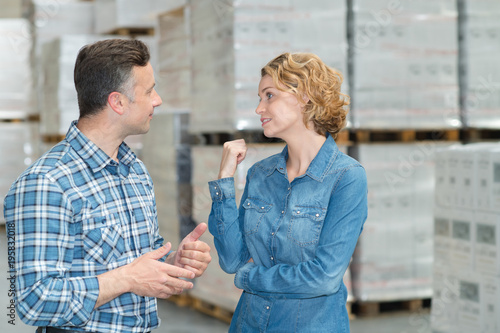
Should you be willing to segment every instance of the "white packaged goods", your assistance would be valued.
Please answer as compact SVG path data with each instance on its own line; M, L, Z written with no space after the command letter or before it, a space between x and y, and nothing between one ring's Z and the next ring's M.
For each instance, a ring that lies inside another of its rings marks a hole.
M158 21L158 45L159 59L157 71L157 91L164 102L160 108L163 110L189 110L191 106L190 96L191 92L190 34L189 15L189 7L184 7L159 16Z
M29 27L28 21L24 19L0 19L0 60L0 118L23 118L32 113L33 109L31 105L31 87L32 79L30 67L30 56L32 39Z
M500 173L500 143L480 143L461 146L456 146L438 152L439 165L443 165L442 180L436 182L436 192L444 196L457 191L458 195L447 195L452 200L436 200L435 213L435 227L434 248L435 252L434 269L434 291L432 303L431 326L434 331L446 333L465 332L476 332L497 333L500 328L499 316L500 300L499 288L500 284L500 212L496 203L499 197ZM450 291L456 296L452 301L444 295L450 295ZM450 288L449 281L453 281L457 288ZM452 305L446 310L439 310L447 306Z
M455 1L437 1L428 3L405 1L374 1L356 0L354 4L354 28L351 48L354 54L352 59L353 67L352 87L353 105L352 117L354 127L365 128L451 128L460 126L458 98L459 94L457 69L458 65L457 12Z
M155 109L149 132L141 137L142 147L141 152L142 158L154 182L159 229L162 236L172 243L172 247L176 248L180 241L182 223L181 218L185 214L186 206L191 204L191 187L182 172L190 172L190 170L178 170L186 167L185 158L190 159L190 150L189 145L184 144L185 139L183 135L187 132L187 119L184 114L164 112Z
M368 218L356 248L351 266L354 298L363 301L388 301L431 297L432 291L432 272L433 250L432 246L434 217L432 213L434 197L434 153L450 143L424 142L417 144L367 144L353 147L352 155L360 161L366 169L368 182Z
M75 62L79 51L83 46L97 41L112 38L116 38L116 36L95 35L63 35L51 42L45 43L42 56L44 76L44 83L43 87L44 97L41 112L41 121L40 128L41 134L48 135L60 134L65 135L71 122L79 118L79 110L73 75Z
M23 8L23 5L25 1L17 0L0 0L0 6L1 10L0 15L0 19L11 18L22 18L25 8Z
M0 197L4 198L13 183L21 173L39 157L39 142L38 123L32 122L0 122L0 156L3 156L0 160L0 168L2 171L0 175ZM5 224L3 214L0 214L0 223ZM3 199L0 202L0 208L3 213Z
M470 0L464 1L465 13L465 23L463 43L464 53L463 65L466 73L464 100L464 118L467 126L479 128L500 128L500 69L498 65L497 56L500 52L500 19L500 5L498 1L486 0Z
M210 211L212 203L208 187L208 182L217 179L222 153L222 146L193 146L192 152L193 162L193 177L192 181L193 189L193 218L198 223L207 221ZM206 242L212 247L212 263L201 277L197 278L196 286L189 292L196 297L222 307L233 312L238 302L241 291L234 286L234 276L223 272L219 266L218 261L217 252L213 243L213 236L207 232L202 238ZM245 160L239 164L235 176L235 191L237 204L239 203L245 184L247 171L253 164L262 159L281 152L284 146L283 144L249 144L247 154ZM348 289L348 301L352 301L351 284L348 270L344 278L344 282ZM338 149L345 150L345 146Z
M121 28L155 28L158 14L186 5L186 0L172 0L168 1L160 0L145 0L141 1L133 0L95 0L95 13L96 17L95 24L95 31L98 33L109 33Z
M219 2L196 0L191 2L192 66L192 113L190 131L195 133L228 132L259 129L260 123L254 112L258 103L257 90L260 79L260 69L269 61L283 52L311 52L316 54L327 64L341 71L347 79L346 34L346 1L320 1L321 5L305 4L299 1L244 2L238 1ZM348 82L344 80L343 91L347 92Z
M30 2L29 16L31 27L33 31L33 52L32 59L33 87L35 92L33 95L33 103L36 113L41 112L44 97L43 92L44 81L42 63L42 51L44 43L49 42L62 35L81 34L93 34L94 30L94 1L62 0L34 0Z

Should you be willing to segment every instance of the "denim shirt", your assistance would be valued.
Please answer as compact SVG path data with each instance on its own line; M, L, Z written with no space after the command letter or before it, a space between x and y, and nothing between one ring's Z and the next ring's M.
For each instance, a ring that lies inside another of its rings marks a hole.
M332 137L327 134L327 139L305 173L289 183L286 168L288 148L253 165L247 173L245 189L238 209L235 199L234 178L226 178L209 182L211 196L213 201L209 221L209 230L213 236L221 268L228 273L235 273L235 285L243 291L231 323L230 332L349 332L349 321L346 308L347 290L342 280L367 216L367 186L365 170L357 161L339 151Z

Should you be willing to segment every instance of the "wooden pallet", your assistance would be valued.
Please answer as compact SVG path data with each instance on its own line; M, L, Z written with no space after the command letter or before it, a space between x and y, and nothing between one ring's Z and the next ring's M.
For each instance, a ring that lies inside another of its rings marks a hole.
M147 27L142 28L134 27L136 28L130 27L121 27L123 28L118 28L111 31L109 34L113 35L126 36L136 37L137 36L154 36L155 32L155 28L145 28Z
M24 117L14 118L8 117L4 117L0 112L0 122L8 123L12 123L31 122L39 122L40 120L40 115L38 114L33 114L27 115Z
M403 311L404 312L413 312L420 311L426 308L430 308L430 299L414 299L410 300L389 301L377 302L356 302L353 306L352 310L355 315L361 317L366 317L375 316L383 314Z
M187 293L183 293L179 295L174 295L170 296L167 300L176 304L177 306L182 307L186 307L191 306L193 302L193 298L189 295Z
M47 143L57 143L65 139L65 135L59 134L46 134L41 136L42 142Z
M350 133L350 140L355 143L364 143L387 142L406 142L425 141L429 140L436 141L460 141L460 129L444 129L422 130L412 129L390 130L378 130L356 129L352 129Z
M491 140L494 141L500 141L500 129L481 129L469 128L461 130L461 137L464 142L468 142L487 141Z
M227 141L239 139L244 139L247 144L275 143L279 143L284 142L280 139L274 138L267 138L261 130L256 131L239 131L232 133L207 133L192 135L190 141L192 144L199 145L223 145ZM349 137L349 130L342 130L338 135L335 140L337 144L344 145L350 144Z
M210 304L211 303L196 298L192 298L193 302L191 307L203 313L228 323L230 323L233 315L233 312L216 305Z

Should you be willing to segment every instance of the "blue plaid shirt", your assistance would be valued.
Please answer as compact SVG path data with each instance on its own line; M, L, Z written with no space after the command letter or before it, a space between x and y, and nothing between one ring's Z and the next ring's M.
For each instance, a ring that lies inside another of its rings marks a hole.
M97 275L129 263L143 254L160 247L164 240L158 234L157 214L152 181L144 165L124 142L120 147L118 154L119 163L113 160L80 132L74 122L71 126L65 139L45 154L21 175L12 186L4 201L4 213L7 225L15 224L16 236L15 260L17 273L16 286L16 304L19 317L28 325L62 327L95 332L146 332L159 326L156 299L128 293L122 295L94 310L99 291Z

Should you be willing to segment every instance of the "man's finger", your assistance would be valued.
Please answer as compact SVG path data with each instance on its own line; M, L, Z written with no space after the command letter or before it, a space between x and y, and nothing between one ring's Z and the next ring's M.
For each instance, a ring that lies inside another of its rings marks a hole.
M161 258L167 254L170 250L171 248L171 244L170 242L166 242L168 243L159 248L153 251L148 252L146 255L155 260L157 260Z

